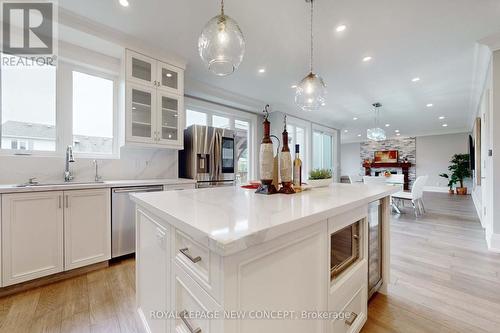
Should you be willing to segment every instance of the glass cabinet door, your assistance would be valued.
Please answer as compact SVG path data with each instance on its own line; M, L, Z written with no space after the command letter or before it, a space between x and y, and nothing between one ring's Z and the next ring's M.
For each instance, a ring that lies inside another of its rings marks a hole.
M144 87L137 85L129 85L128 98L129 100L127 110L129 119L128 120L128 136L133 138L133 141L148 142L154 140L155 128L154 116L155 102L154 88Z
M135 52L127 50L127 78L131 81L137 83L154 86L157 81L156 74L156 60Z
M178 96L174 94L164 93L158 93L159 102L159 127L160 141L167 141L171 143L173 141L179 141L181 134L181 127L182 115L181 111L183 107L182 97Z
M157 77L159 81L159 88L174 93L180 94L183 90L183 83L184 79L182 70L174 66L172 66L162 62L158 62L157 71Z

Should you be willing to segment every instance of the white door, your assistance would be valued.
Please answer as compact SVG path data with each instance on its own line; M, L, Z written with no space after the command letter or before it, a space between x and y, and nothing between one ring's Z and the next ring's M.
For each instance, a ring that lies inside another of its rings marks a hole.
M151 318L151 311L168 311L167 295L170 278L168 242L168 230L162 226L141 210L136 210L136 279L137 301L140 313L146 322L151 333L162 333L166 332L167 326L166 320Z
M100 262L105 261L111 258L111 228L110 189L92 189L90 190L82 190L64 191L64 218L65 270L68 270Z
M49 275L63 271L63 192L59 191L45 192L14 194L6 194L2 196L2 260L3 286L6 286Z
M130 50L126 50L126 71L127 81L149 86L154 88L158 83L157 79L156 60L136 52Z
M138 84L127 83L126 122L126 131L127 141L143 143L156 143L158 135L156 121L157 121L156 98L156 88Z
M159 138L158 143L160 144L172 146L181 146L183 142L184 112L183 97L170 93L164 92L158 89L158 98L157 102L158 110L157 130L159 134Z
M184 77L183 70L174 66L158 61L157 64L157 72L158 88L174 94L182 95L184 90Z

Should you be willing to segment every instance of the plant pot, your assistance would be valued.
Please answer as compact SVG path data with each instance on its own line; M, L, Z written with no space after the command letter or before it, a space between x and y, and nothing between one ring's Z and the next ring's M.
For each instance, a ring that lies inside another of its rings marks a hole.
M307 183L313 188L327 187L328 186L333 183L332 178L327 178L329 179L323 179L311 180L309 179Z
M456 190L457 195L467 195L467 187L457 187Z
M454 189L449 189L449 193L450 195L454 195L455 193Z

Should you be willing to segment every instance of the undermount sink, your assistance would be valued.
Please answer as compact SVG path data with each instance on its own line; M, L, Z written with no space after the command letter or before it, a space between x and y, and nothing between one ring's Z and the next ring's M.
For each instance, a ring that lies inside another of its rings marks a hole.
M15 186L18 187L34 187L53 186L60 186L81 185L85 185L102 184L105 182L103 181L90 181L88 182L69 182L49 183L31 183L19 184Z

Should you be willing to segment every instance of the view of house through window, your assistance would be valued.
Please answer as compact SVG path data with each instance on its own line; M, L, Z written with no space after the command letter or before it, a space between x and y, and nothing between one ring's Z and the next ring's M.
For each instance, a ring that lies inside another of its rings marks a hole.
M113 81L108 79L73 71L73 145L75 151L89 153L113 153L114 92Z
M1 71L1 112L0 116L1 124L1 148L17 150L56 151L56 68L52 66L7 66L2 64ZM3 58L16 57L3 54Z

